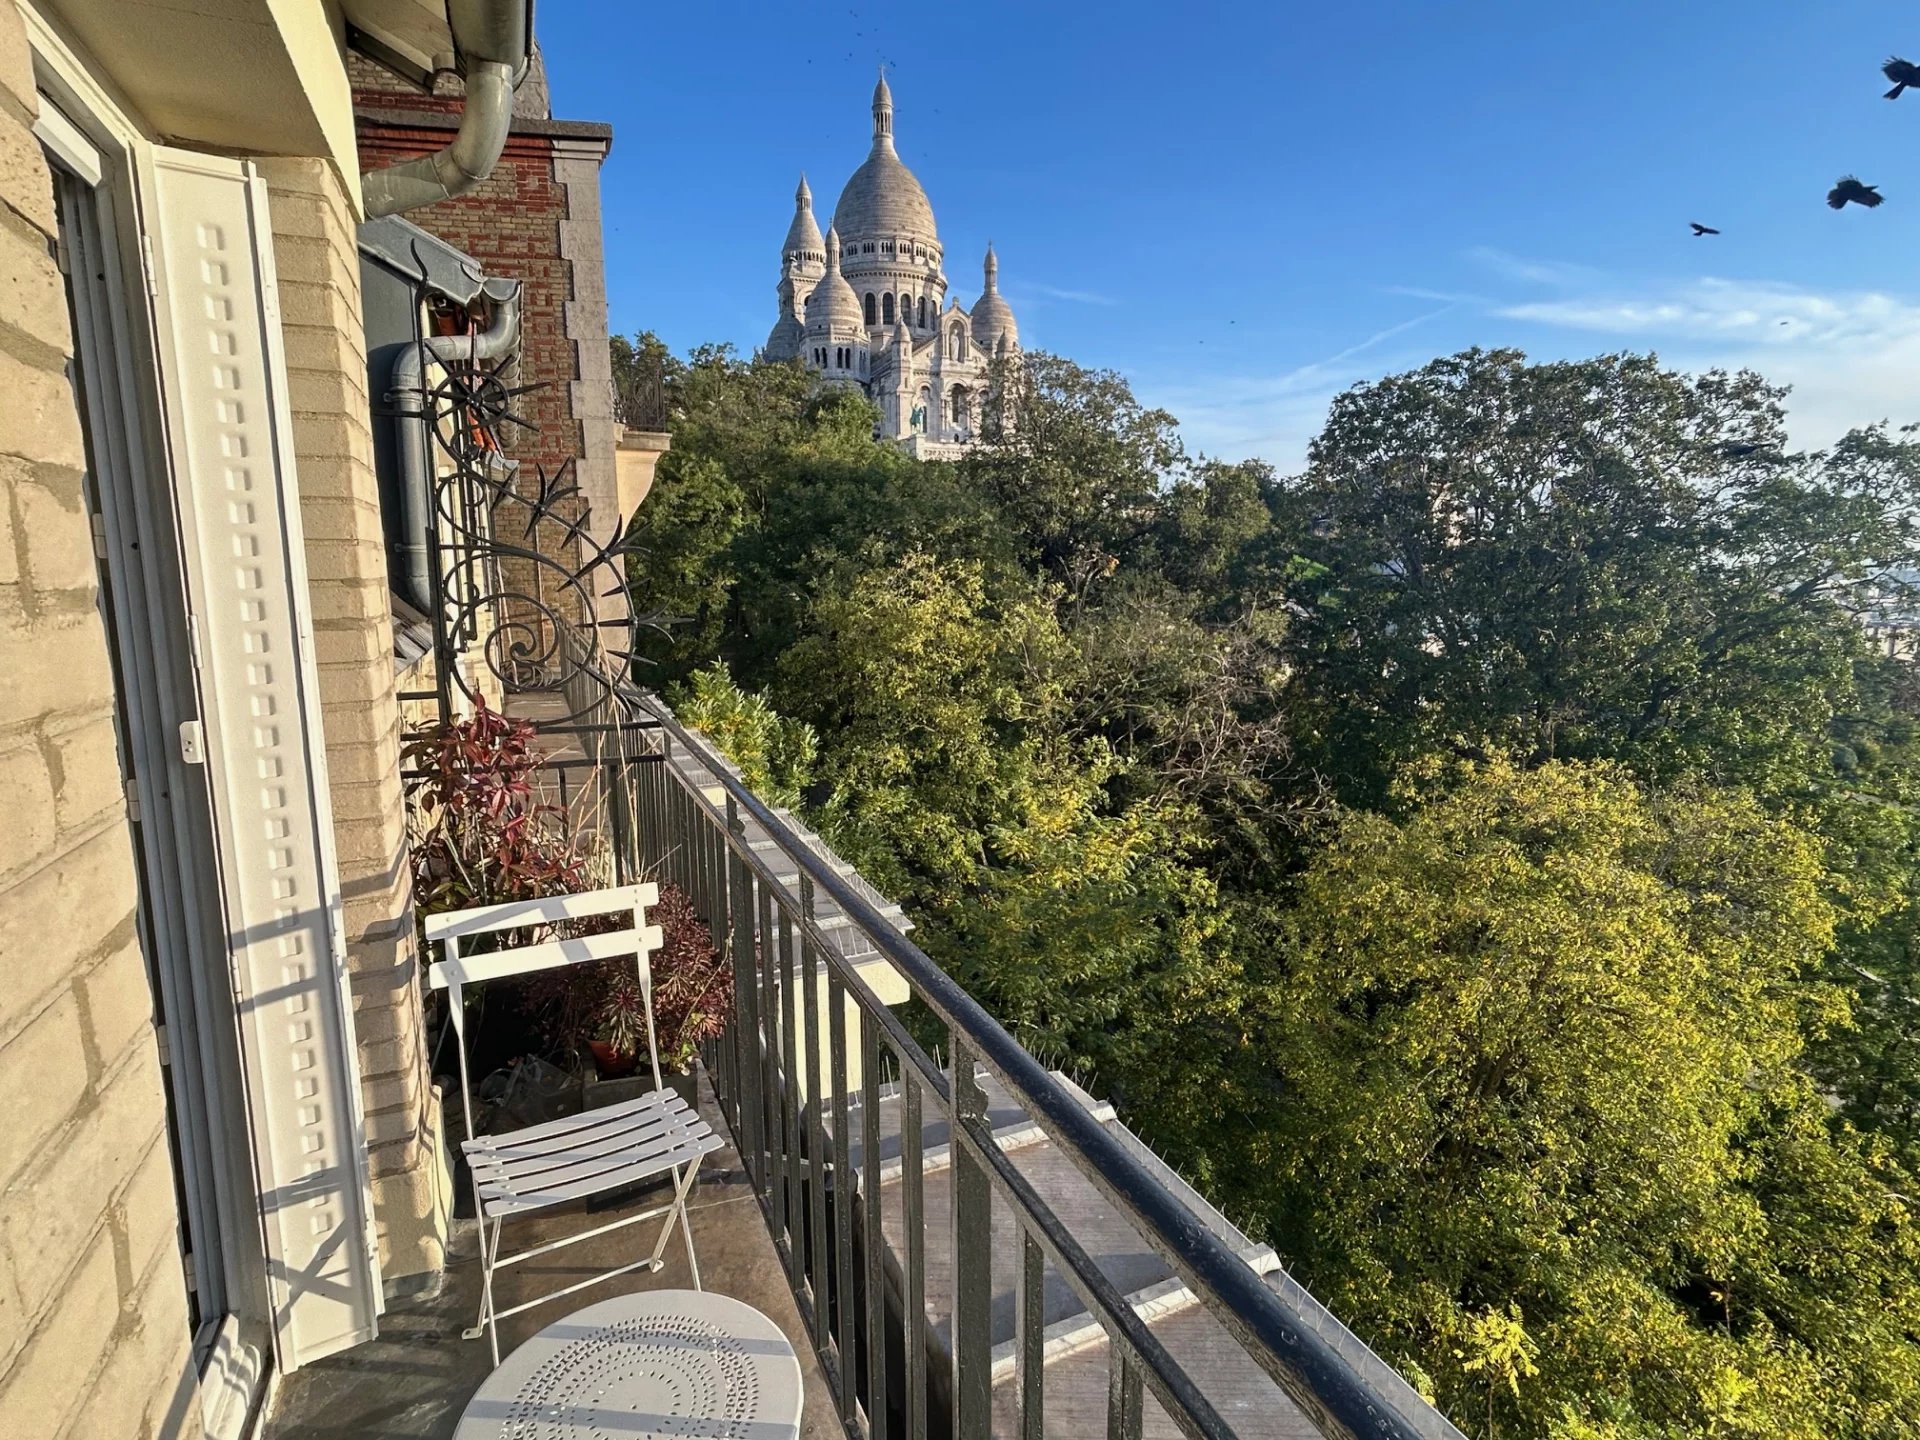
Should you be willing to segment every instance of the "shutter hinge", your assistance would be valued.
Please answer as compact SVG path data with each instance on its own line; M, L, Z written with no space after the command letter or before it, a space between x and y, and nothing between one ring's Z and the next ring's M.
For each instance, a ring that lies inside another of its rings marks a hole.
M143 269L147 287L150 294L156 292L153 252L150 233L142 233L141 242Z
M127 817L132 822L138 823L142 818L137 785L136 781L130 778L124 782L124 793Z
M188 720L179 725L180 758L187 764L200 765L205 763L205 742L203 724L197 720Z
M108 544L105 520L103 513L95 512L90 515L90 521L94 552L97 559L106 560L108 553Z
M171 1065L170 1045L168 1034L168 1027L164 1024L157 1024L153 1027L158 1051L159 1063L163 1068Z

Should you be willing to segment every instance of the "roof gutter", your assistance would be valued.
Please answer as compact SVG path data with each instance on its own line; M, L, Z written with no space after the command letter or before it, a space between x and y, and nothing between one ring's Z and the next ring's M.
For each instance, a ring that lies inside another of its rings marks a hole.
M451 143L439 151L365 174L362 181L364 211L371 220L469 193L491 175L509 137L514 91L527 70L532 36L533 0L446 0L458 71L464 77L466 97L460 127Z

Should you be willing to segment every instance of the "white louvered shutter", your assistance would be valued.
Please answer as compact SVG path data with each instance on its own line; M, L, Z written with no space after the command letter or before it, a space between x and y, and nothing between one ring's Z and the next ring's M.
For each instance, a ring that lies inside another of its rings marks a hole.
M287 1371L374 1336L380 1298L333 842L266 186L251 162L156 148L148 225L167 417L194 623L205 735L182 738L205 749L223 872L222 884L279 1365Z

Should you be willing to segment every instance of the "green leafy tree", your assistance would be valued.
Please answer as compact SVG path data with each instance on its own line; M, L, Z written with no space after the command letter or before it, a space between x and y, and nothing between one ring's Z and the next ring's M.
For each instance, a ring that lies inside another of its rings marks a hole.
M1058 356L1032 351L996 363L980 446L961 463L962 471L996 501L1017 531L1033 568L1077 601L1149 541L1162 515L1162 489L1185 460L1172 415L1140 404L1123 378L1111 371L1090 370Z
M818 596L809 614L804 636L782 656L774 695L783 710L806 720L823 738L817 778L833 793L826 817L835 835L882 889L942 911L978 882L987 831L1060 753L1055 742L1072 652L1050 609L1035 591L1003 600L990 597L980 566L912 552L892 567L857 576L845 592Z
M1895 1436L1920 1410L1920 1239L1906 1198L1912 1186L1885 1145L1835 1121L1801 1068L1805 1038L1844 1018L1844 997L1817 977L1840 915L1825 893L1821 842L1732 792L1651 796L1617 768L1556 761L1526 771L1500 759L1417 777L1399 793L1405 819L1353 812L1304 875L1264 1021L1254 1026L1255 1093L1276 1096L1250 1139L1241 1193L1262 1195L1273 1235L1319 1295L1390 1352L1417 1359L1454 1415L1482 1414L1505 1435ZM1524 1312L1526 1345L1488 1336Z
M1180 802L1205 821L1215 873L1255 885L1280 864L1275 835L1287 835L1321 802L1316 784L1297 767L1286 708L1283 611L1248 608L1227 622L1210 623L1194 613L1198 602L1165 586L1123 585L1080 614L1071 632L1080 649L1080 666L1072 688L1075 722L1082 733L1102 738L1130 763L1112 782L1116 795Z
M723 663L716 662L694 673L670 698L680 721L703 732L739 770L742 783L772 805L797 806L809 780L818 740L809 726L778 714L762 694L744 692L734 681Z
M843 391L820 393L799 366L737 360L728 347L706 347L667 367L673 446L661 459L647 500L632 522L636 549L628 565L628 585L639 612L671 618L663 635L646 641L656 684L683 682L696 668L725 654L742 628L736 592L751 577L741 557L757 535L770 490L797 468L820 459L873 451L870 407Z
M1255 459L1232 464L1204 460L1166 487L1160 499L1160 515L1153 534L1156 567L1167 582L1195 598L1205 613L1217 618L1272 605L1282 598L1281 588L1252 574L1249 562L1274 528L1274 511L1282 497L1281 487L1270 466Z
M1851 1022L1822 1038L1813 1048L1810 1067L1850 1119L1891 1139L1909 1171L1920 1172L1920 675L1910 659L1883 657L1857 666L1859 705L1836 726L1834 773L1825 790L1819 820L1830 845L1829 868L1834 887L1846 897L1847 915L1826 966L1829 977L1852 993Z
M1197 1063L1183 1055L1184 1074L1170 1069L1170 1047L1190 1037L1172 1018L1200 1014L1234 990L1216 887L1194 860L1201 833L1192 807L1169 792L1118 802L1113 791L1128 765L1104 740L1077 737L1066 722L1080 657L1041 592L994 596L977 565L911 552L893 567L860 577L846 593L817 600L805 635L781 661L778 694L823 736L817 776L832 795L816 813L828 835L885 891L907 901L922 919L921 943L1003 1019L1049 1057L1095 1071L1148 1106L1173 1101Z
M1287 497L1300 614L1290 633L1311 752L1348 798L1375 803L1397 765L1432 748L1463 754L1506 748L1529 759L1617 757L1651 780L1698 776L1791 794L1828 765L1828 725L1851 705L1859 612L1920 554L1915 502L1920 448L1880 430L1855 433L1826 455L1787 455L1779 390L1749 372L1682 376L1644 355L1531 365L1516 351L1469 351L1340 395L1310 454L1309 471Z

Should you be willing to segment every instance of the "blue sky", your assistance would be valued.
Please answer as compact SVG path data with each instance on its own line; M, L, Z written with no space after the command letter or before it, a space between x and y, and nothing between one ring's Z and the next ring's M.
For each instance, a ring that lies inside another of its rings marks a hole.
M537 11L557 117L611 121L616 140L603 177L611 323L621 333L653 328L678 350L706 340L759 345L775 317L778 256L798 172L808 172L822 224L869 142L868 100L878 64L889 64L899 149L934 203L952 292L971 303L989 238L1025 342L1125 373L1142 397L1175 412L1193 449L1296 469L1335 392L1469 345L1515 345L1540 358L1648 348L1686 368L1747 364L1796 388L1788 419L1797 443L1821 446L1856 422L1920 420L1920 90L1888 104L1877 66L1892 52L1920 61L1920 7L1862 0L1478 0L1345 0L1338 4L878 5L864 1L662 6L544 0ZM1847 172L1882 187L1888 202L1876 211L1826 209L1825 190ZM1722 228L1719 238L1691 239L1691 219Z

